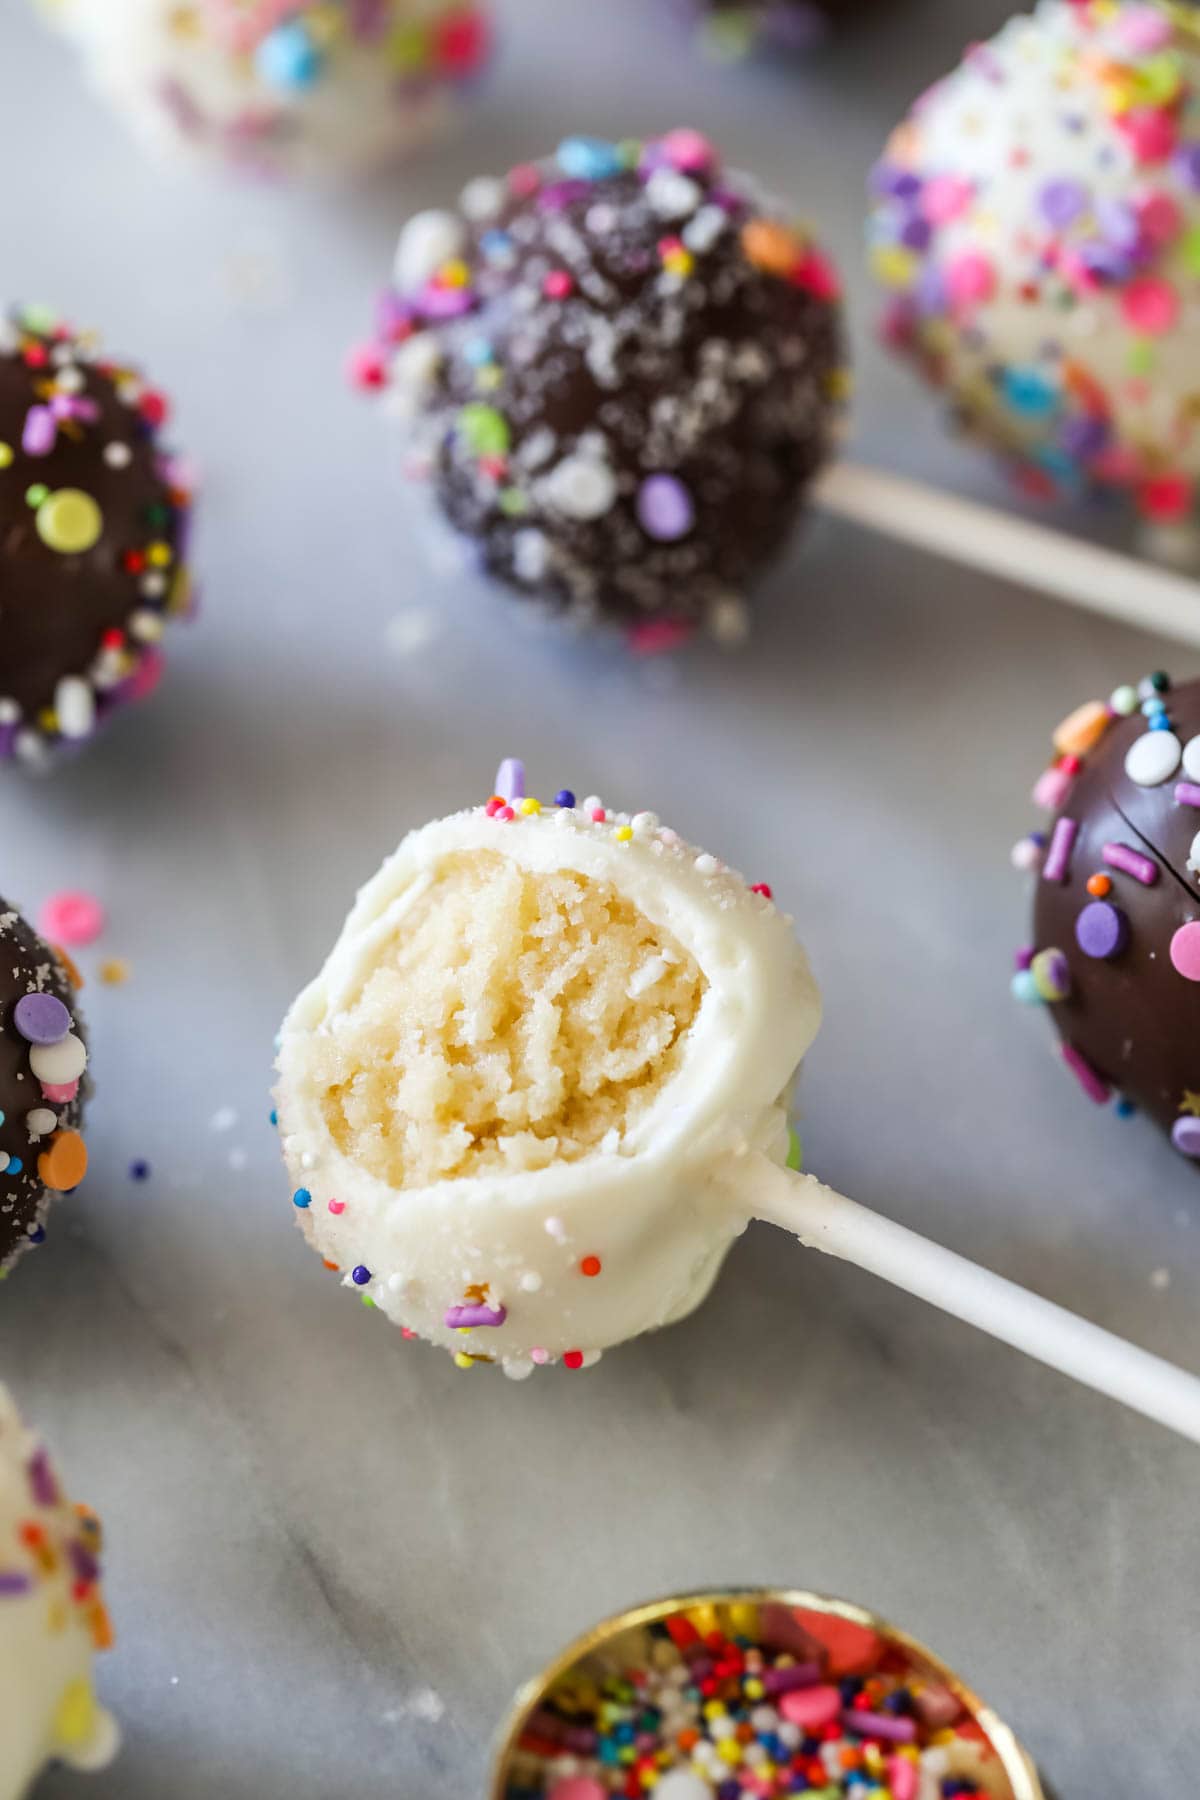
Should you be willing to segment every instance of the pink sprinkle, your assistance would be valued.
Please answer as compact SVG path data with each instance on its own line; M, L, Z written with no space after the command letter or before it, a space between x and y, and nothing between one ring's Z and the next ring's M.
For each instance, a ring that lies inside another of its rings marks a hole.
M541 1347L537 1347L530 1350L530 1360L536 1365L542 1366L548 1363L549 1359L549 1351Z
M493 1308L477 1304L451 1306L444 1314L444 1325L452 1330L501 1327L507 1319L507 1309L503 1306Z
M789 277L793 285L811 294L817 299L829 302L837 301L841 296L841 282L839 274L831 261L814 248L810 247Z
M553 1788L549 1790L548 1800L607 1800L607 1790L591 1776L568 1776L556 1782Z
M716 153L712 144L703 134L691 128L678 128L670 131L660 140L660 147L670 164L679 171L689 173L702 173L715 165Z
M1121 297L1122 312L1128 325L1138 333L1150 336L1160 336L1170 331L1177 322L1180 308L1179 297L1173 285L1161 277L1145 276L1131 281L1124 290Z
M627 635L630 648L634 655L647 656L669 652L679 648L691 640L695 627L686 621L667 618L647 620L631 627Z
M343 1200L331 1199L328 1203L328 1209L331 1214L339 1215L344 1212L346 1203Z
M1142 106L1133 108L1116 119L1117 128L1127 138L1137 162L1147 164L1165 161L1176 147L1176 126L1171 114L1160 108Z
M993 297L996 287L996 273L992 260L981 252L965 251L955 256L947 265L945 273L946 291L954 307L968 308L982 304Z
M784 1694L778 1703L780 1713L790 1723L798 1726L806 1732L819 1730L839 1717L842 1705L840 1691L830 1684L790 1691Z
M1069 872L1070 858L1079 827L1075 820L1061 816L1055 824L1042 870L1042 878L1057 883L1065 882Z
M513 168L508 174L508 184L512 192L519 197L528 197L537 192L541 184L541 173L535 164L524 164Z
M1159 878L1158 864L1123 843L1111 842L1102 846L1102 857L1106 864L1131 876L1143 885L1154 886Z
M907 1757L895 1756L890 1758L887 1767L889 1785L891 1790L892 1800L917 1800L919 1778L918 1765Z
M1035 805L1046 811L1057 811L1068 797L1074 780L1073 775L1061 765L1054 765L1045 771L1033 789L1032 798Z
M161 680L165 665L165 660L160 650L148 646L143 652L140 661L124 687L125 696L131 700L145 699L156 690Z
M1172 937L1170 945L1170 959L1175 970L1188 981L1200 981L1200 921L1193 920L1179 927Z
M106 914L99 900L85 891L62 890L49 897L40 910L37 922L40 934L52 942L71 947L86 946L96 941L106 925Z
M61 1084L40 1083L42 1096L46 1100L56 1104L68 1104L76 1098L79 1090L79 1082L77 1078L69 1083Z
M565 299L574 291L574 283L570 274L563 270L552 270L545 277L543 283L543 291L547 297L554 299Z
M1097 1105L1107 1105L1111 1091L1109 1085L1097 1072L1083 1054L1068 1043L1061 1046L1062 1059L1075 1075L1085 1094Z
M939 225L947 223L957 217L970 205L974 192L973 183L967 179L943 174L933 178L925 184L920 197L920 208L926 219L931 223Z
M1186 782L1176 784L1174 791L1174 800L1178 804L1196 807L1200 807L1200 785Z
M1134 53L1151 53L1164 48L1171 42L1173 26L1168 15L1149 5L1130 7L1115 24L1115 33L1125 48Z
M30 408L25 418L22 435L22 448L27 455L40 457L50 454L54 449L57 437L57 426L52 411L47 406L35 405Z
M601 807L592 810L590 816L592 821L598 823L604 823L606 816L605 808Z
M1159 522L1175 522L1185 518L1192 510L1194 495L1193 483L1184 474L1168 474L1153 477L1142 484L1137 492L1137 504L1144 515Z
M1165 247L1173 242L1183 228L1182 210L1172 196L1160 190L1138 197L1133 202L1134 211L1143 234L1154 246Z
M516 815L513 808L506 804L497 809L494 817L504 822L511 822L515 819Z
M379 388L384 385L385 374L383 360L374 345L364 345L353 350L347 360L347 377L354 387L365 390Z

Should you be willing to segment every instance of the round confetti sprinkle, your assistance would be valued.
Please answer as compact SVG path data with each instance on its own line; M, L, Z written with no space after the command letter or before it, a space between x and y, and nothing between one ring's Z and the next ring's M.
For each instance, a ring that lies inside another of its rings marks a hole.
M71 1013L61 1000L51 993L25 994L16 1004L14 1011L14 1022L20 1035L33 1045L53 1045L65 1038L70 1031L72 1022Z
M1191 921L1179 927L1172 936L1170 944L1170 959L1175 970L1188 981L1200 981L1200 921Z
M105 926L106 916L102 904L95 896L79 890L64 890L53 895L45 902L38 915L38 928L50 941L73 947L86 947L100 936Z
M1129 779L1140 786L1149 787L1160 785L1174 775L1181 762L1182 747L1178 738L1172 731L1148 732L1134 740L1127 753L1124 765L1125 772Z
M103 530L103 516L97 503L90 495L80 490L67 488L50 493L37 509L36 520L38 535L49 548L62 554L80 554L92 548L98 541Z

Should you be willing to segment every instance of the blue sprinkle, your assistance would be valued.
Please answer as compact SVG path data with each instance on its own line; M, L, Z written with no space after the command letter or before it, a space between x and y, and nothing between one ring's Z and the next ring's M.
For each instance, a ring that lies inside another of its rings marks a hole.
M568 808L574 808L576 804L576 798L573 792L564 788L556 793L554 804L559 807Z
M1013 410L1030 417L1042 417L1054 411L1059 402L1059 388L1036 369L1013 367L1004 370L1000 384L1004 399Z
M24 1167L23 1159L17 1156L12 1156L8 1163L6 1172L12 1174L18 1174L22 1172Z
M306 1209L311 1205L312 1197L310 1190L302 1187L296 1190L293 1195L293 1204L300 1209Z
M355 1284L361 1286L367 1284L371 1279L371 1271L364 1265L357 1265L352 1272L352 1279Z
M30 1242L35 1245L40 1244L45 1241L46 1235L45 1229L40 1225L35 1225L27 1234Z
M269 1122L272 1127L278 1127L278 1116L277 1109L272 1108L269 1115Z
M556 155L557 163L564 174L573 179L596 181L619 174L623 166L617 146L605 140L586 137L571 137L560 143Z
M486 261L498 267L510 267L515 260L515 248L513 240L508 233L498 228L492 228L482 234L480 241L480 250Z
M281 90L303 89L313 86L321 71L322 57L303 25L294 21L281 24L263 39L255 54L255 63L258 74L271 87Z
M483 367L494 361L494 349L491 343L483 338L475 338L468 341L464 346L463 354L467 362L473 367Z
M1011 982L1011 991L1014 999L1027 1004L1039 1004L1041 999L1032 970L1021 970L1014 975Z
M1134 1116L1137 1110L1133 1102L1126 1097L1120 1095L1114 1103L1114 1112L1117 1117L1124 1119Z
M1156 715L1148 720L1148 730L1152 732L1159 731L1168 731L1172 729L1170 720L1165 713L1160 715Z
M129 1174L134 1181L144 1181L150 1176L150 1165L147 1161L139 1159L130 1163Z

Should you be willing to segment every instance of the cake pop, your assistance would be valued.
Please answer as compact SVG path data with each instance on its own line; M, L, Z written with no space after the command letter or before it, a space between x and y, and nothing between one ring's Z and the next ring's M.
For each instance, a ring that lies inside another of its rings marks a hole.
M77 1187L87 1170L87 1152L80 1134L88 1053L75 993L78 977L63 953L45 943L17 911L0 901L0 1275L7 1271L23 1252L44 1240L46 1215L53 1197Z
M1200 1441L1200 1381L799 1174L786 1115L791 1083L819 1025L820 999L803 951L765 883L746 880L645 813L624 814L562 788L548 805L525 793L522 765L508 761L488 803L414 831L361 893L323 970L292 1005L279 1037L277 1117L292 1185L292 1213L321 1257L365 1301L405 1329L450 1349L461 1367L496 1361L516 1379L551 1361L583 1368L608 1347L683 1317L704 1299L731 1244L754 1216L783 1227L808 1245L855 1263Z
M376 339L353 362L357 381L384 393L390 413L402 420L410 469L428 476L441 510L494 576L584 623L606 616L648 640L706 624L721 636L741 630L743 592L783 544L797 519L806 485L826 456L844 382L836 278L814 240L743 178L724 172L712 144L692 130L677 130L643 145L568 138L551 161L468 184L457 211L419 213L402 232L390 287L381 301Z
M1193 519L1200 460L1200 23L1189 9L1114 0L1042 0L1032 15L1013 18L993 40L970 48L958 69L924 95L892 137L874 175L871 253L875 273L892 293L884 321L885 337L947 395L964 426L1010 458L1025 491L1052 498L1096 488L1125 490L1148 521L1168 527Z
M183 559L190 500L179 470L157 443L169 410L167 399L129 368L103 356L92 338L75 332L42 309L28 307L0 320L0 757L37 765L84 744L114 709L153 690L159 675L164 624L189 610L190 583Z
M490 33L481 0L187 0L42 0L52 15L79 46L93 81L154 150L184 150L266 175L317 175L369 166L422 145L446 126L463 91L486 60Z
M117 1750L118 1731L110 1715L96 1703L92 1684L93 1656L111 1646L112 1634L99 1583L100 1528L93 1514L67 1501L44 1447L24 1424L7 1389L0 1385L0 1800L19 1800L50 1761L59 1760L81 1769L100 1769Z
M1018 953L1014 990L1022 1000L1047 1006L1060 1037L1062 1057L1090 1101L1144 1111L1166 1130L1179 1153L1200 1163L1200 681L1174 688L1165 674L1157 672L1073 711L1054 733L1055 759L1035 787L1035 799L1055 815L1048 833L1036 833L1017 844L1013 861L1035 874L1031 944Z

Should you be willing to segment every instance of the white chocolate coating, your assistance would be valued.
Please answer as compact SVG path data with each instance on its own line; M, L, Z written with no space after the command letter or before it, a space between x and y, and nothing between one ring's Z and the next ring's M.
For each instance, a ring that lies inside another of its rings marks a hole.
M471 13L451 0L383 0L364 24L354 22L365 10L343 1L285 4L280 0L187 0L38 0L51 19L79 46L92 84L155 152L181 152L227 162L257 173L305 178L372 168L440 136L453 118L461 78L472 73L485 47L481 28L477 54L463 36L448 45L440 30ZM288 69L286 58L262 48L272 33L307 32L320 61L312 73ZM455 66L456 44L464 66Z
M119 1744L116 1724L94 1699L90 1674L95 1644L107 1640L107 1624L96 1582L87 1580L95 1547L94 1529L62 1495L36 1436L26 1428L7 1390L0 1385L0 1800L20 1800L49 1761L61 1760L81 1769L97 1769L109 1761Z
M395 1322L461 1355L501 1360L512 1376L575 1350L587 1361L605 1348L684 1316L706 1296L729 1246L748 1221L712 1175L721 1158L754 1148L783 1163L788 1147L786 1105L791 1082L820 1022L820 997L788 919L736 874L659 827L651 815L610 815L597 824L578 807L502 820L480 808L437 821L410 835L361 893L323 970L297 999L282 1028L277 1109L285 1158L301 1199L298 1218L314 1247ZM610 886L699 966L704 990L669 1074L623 1132L610 1131L597 1150L538 1168L494 1168L421 1186L392 1186L347 1156L328 1127L322 1038L337 1034L372 972L429 885L450 861L481 852L499 853L536 877L567 871ZM506 1317L463 1336L446 1314L472 1301ZM602 1264L595 1278L580 1271L583 1258Z

